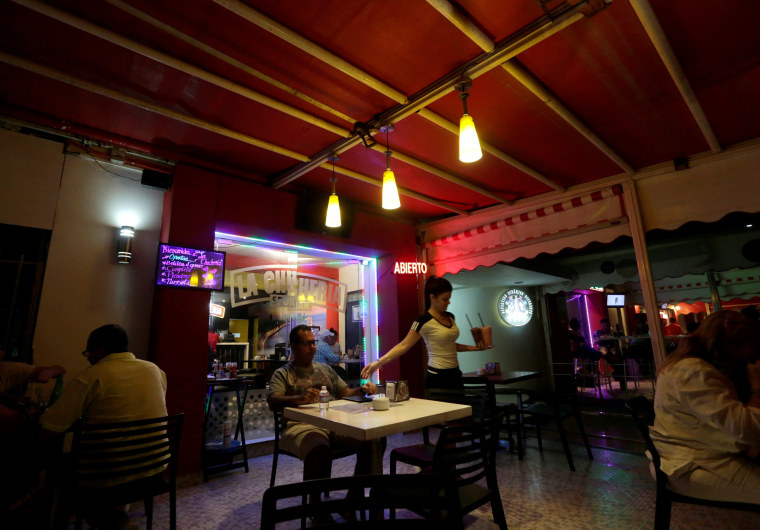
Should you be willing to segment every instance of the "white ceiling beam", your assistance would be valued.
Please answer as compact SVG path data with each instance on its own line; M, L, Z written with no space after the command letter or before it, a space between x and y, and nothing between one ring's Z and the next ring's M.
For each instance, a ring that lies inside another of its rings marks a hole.
M502 63L502 68L510 74L525 87L594 145L628 174L633 174L635 170L594 132L571 110L567 107L549 90L536 78L515 61L510 60ZM451 23L484 51L489 53L494 50L495 44L484 32L463 13L447 0L426 0L433 7Z
M87 33L151 59L182 72L239 95L331 132L345 138L352 136L352 132L277 100L173 57L118 34L36 0L12 0L16 3Z
M75 77L65 73L4 52L0 50L0 61L45 77L59 81L84 90L164 116L240 142L276 153L301 162L306 162L310 160L308 156L216 124L187 115L166 107L155 104Z
M357 120L315 99L228 55L147 14L120 0L105 0L110 4L177 39L206 53L240 70L312 105L336 117L353 125Z
M716 136L713 131L697 97L677 58L673 49L648 0L630 0L631 5L664 64L681 94L698 126L713 153L721 152L721 147Z

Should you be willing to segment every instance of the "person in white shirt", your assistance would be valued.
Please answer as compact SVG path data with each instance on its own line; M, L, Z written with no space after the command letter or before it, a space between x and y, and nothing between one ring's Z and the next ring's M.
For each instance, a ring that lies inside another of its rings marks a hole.
M378 360L365 366L362 371L362 378L368 378L382 366L406 353L423 337L428 353L428 364L425 381L426 389L463 389L462 373L459 368L457 352L478 351L485 349L485 344L482 340L474 346L457 343L459 331L453 314L446 311L450 302L453 288L450 282L443 278L432 276L425 282L425 313L415 320L407 336Z
M659 373L654 403L656 420L650 430L652 439L661 457L661 467L674 491L687 495L706 499L760 504L760 464L755 459L760 441L760 360L760 326L738 312L718 311L707 318L694 333L684 338L676 351L667 357Z

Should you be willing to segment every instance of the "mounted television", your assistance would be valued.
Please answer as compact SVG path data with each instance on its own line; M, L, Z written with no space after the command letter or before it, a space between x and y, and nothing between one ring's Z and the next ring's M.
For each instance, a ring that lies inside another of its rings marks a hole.
M607 293L607 307L625 307L625 294L619 293Z
M156 285L182 287L215 291L224 291L224 273L226 253L222 252L184 247L161 243L159 246L156 277Z

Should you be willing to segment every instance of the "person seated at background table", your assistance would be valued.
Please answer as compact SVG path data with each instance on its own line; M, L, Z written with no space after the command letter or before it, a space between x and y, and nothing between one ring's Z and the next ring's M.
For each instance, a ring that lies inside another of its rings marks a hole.
M316 352L313 361L324 364L331 364L339 362L341 359L340 355L333 352L332 347L336 340L336 336L332 331L324 329L326 330L320 330L318 334L318 340L316 346Z
M96 424L131 421L167 416L165 397L167 385L165 373L154 363L136 358L128 349L128 335L120 325L108 324L93 330L87 339L86 348L83 352L91 366L67 383L59 400L44 412L40 419L43 439L55 441L80 418L87 424ZM115 528L127 523L129 519L124 506L105 506L87 516L90 526ZM112 486L121 483L126 479L115 478L101 485Z
M329 365L313 361L316 353L316 342L310 328L305 325L298 325L292 329L289 340L293 357L292 361L276 370L271 377L267 401L271 410L280 411L285 407L291 407L318 402L321 387L326 386L331 398L334 399L352 395L373 394L377 393L377 387L373 382L368 382L360 388L349 388ZM330 454L331 447L347 447L358 451L355 469L355 474L370 474L373 448L371 442L366 442L340 435L306 423L289 421L280 438L280 447L298 456L304 463L303 479L307 480L330 477L332 461ZM385 439L382 439L380 459L385 448Z
M36 436L36 418L29 416L23 408L23 398L29 382L45 383L56 377L64 375L66 371L62 366L36 366L20 362L3 362L5 351L0 347L0 434L0 466L4 478L0 482L0 517L8 525L10 520L5 512L16 502L35 489L39 480L39 457Z
M760 464L747 456L756 456L756 446L760 445L760 361L760 325L734 311L719 311L708 316L692 334L684 338L676 351L668 356L659 371L654 403L655 421L650 432L661 458L661 467L674 491L698 498L760 504ZM737 383L748 388L744 397L737 387Z
M342 353L340 344L337 342L338 338L338 333L334 328L330 328L329 330L333 335L333 337L332 344L329 343L331 348L333 352L334 353L342 357Z
M664 326L663 331L664 336L676 336L684 334L682 328L677 322L676 318L670 316L668 325Z
M19 432L25 430L31 422L18 408L23 399L25 391L29 382L36 382L45 383L56 377L63 375L67 372L63 367L58 365L48 366L36 366L20 362L10 362L2 361L5 352L0 349L0 432L5 433Z

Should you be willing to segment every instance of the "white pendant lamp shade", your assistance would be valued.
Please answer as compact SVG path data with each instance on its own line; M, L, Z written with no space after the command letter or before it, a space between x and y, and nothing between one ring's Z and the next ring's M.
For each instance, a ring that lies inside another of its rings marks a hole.
M482 153L476 129L474 123L473 118L465 113L460 119L459 152L459 158L461 162L469 163L474 162L482 158Z
M395 209L401 207L398 191L395 180L395 176L392 170L388 169L383 173L382 202L383 209Z
M333 228L341 226L341 216L339 204L339 198L334 192L330 195L327 209L325 225Z

